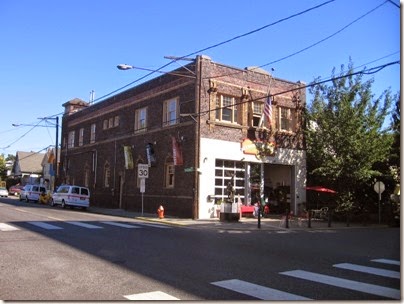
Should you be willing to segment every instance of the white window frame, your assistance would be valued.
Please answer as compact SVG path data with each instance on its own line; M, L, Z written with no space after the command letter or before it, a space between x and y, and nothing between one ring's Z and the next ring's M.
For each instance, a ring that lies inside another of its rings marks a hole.
M233 186L235 190L235 195L237 198L239 194L242 200L244 200L245 182L245 166L243 162L238 161L219 159L215 159L215 198L218 200L223 199L227 199L227 187L228 183L232 180L232 176L234 176L233 179L234 183Z
M221 94L217 94L216 97L216 120L219 121L229 123L238 124L238 104L237 106L238 101L236 98L229 95ZM225 116L230 116L230 119L224 119Z
M278 121L279 129L280 131L289 132L294 132L294 128L293 109L291 108L283 107L279 107L278 116Z
M263 101L257 101L259 100L252 102L252 109L250 126L253 127L258 128L259 126L260 128L259 123L261 120L263 114L264 106L265 106ZM258 121L257 124L254 124L254 121Z
M164 186L165 188L169 188L170 189L174 188L175 182L175 167L173 162L166 162L165 165L165 171Z
M114 117L114 127L118 127L120 123L120 118L118 115Z
M179 106L178 98L174 98L164 101L163 112L163 126L169 126L174 125L178 123L179 111Z
M79 141L78 145L81 146L83 146L84 140L84 128L80 128L79 131Z
M135 132L145 132L147 129L147 107L143 107L145 108L136 109L135 114Z
M95 139L96 133L96 125L94 122L92 125L91 123L91 127L90 131L91 129L90 136L90 143L95 143L96 137Z
M73 130L74 131L69 131L68 136L68 148L74 148L75 142L75 131Z

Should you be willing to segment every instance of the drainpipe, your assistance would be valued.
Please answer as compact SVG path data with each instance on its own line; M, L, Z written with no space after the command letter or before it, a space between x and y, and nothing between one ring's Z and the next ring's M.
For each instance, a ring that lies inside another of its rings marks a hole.
M202 76L202 57L197 55L196 66L196 71L195 94L195 101L196 103L195 108L195 112L197 117L195 129L195 154L194 189L193 216L193 219L199 219L199 185L200 149L200 123L201 119L200 118L201 98Z

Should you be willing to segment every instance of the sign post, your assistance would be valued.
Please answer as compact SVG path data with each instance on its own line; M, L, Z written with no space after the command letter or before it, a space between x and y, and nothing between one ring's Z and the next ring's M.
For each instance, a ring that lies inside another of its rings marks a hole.
M378 211L379 220L379 225L381 222L381 195L384 191L385 190L385 186L383 182L382 181L378 181L374 184L374 188L375 192L379 194L379 203L378 208L379 206Z
M138 164L138 178L140 178L140 191L142 194L142 200L141 198L142 204L141 214L143 217L144 209L144 201L145 183L145 179L148 178L149 171L149 167L148 164Z

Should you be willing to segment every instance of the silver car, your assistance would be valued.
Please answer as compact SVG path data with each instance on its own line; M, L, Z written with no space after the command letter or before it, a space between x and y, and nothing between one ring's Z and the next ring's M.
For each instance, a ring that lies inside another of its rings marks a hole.
M0 196L3 197L8 197L8 192L6 188L4 187L0 187Z

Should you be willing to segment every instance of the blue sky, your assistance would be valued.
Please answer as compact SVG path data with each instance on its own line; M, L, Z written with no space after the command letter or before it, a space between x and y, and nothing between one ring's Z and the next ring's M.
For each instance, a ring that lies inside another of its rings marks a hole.
M18 151L39 151L55 143L55 128L50 123L40 123L50 127L12 126L12 124L38 125L40 117L52 116L63 112L62 103L77 97L89 102L90 91L94 90L96 99L124 86L148 73L140 70L121 71L115 68L117 64L124 63L148 69L156 69L170 62L163 56L185 56L271 24L328 1L324 0L214 0L196 1L134 0L60 1L2 0L0 4L0 35L1 39L0 74L0 101L3 116L0 120L0 154L14 154ZM341 64L347 65L350 57L356 67L365 65L369 68L400 60L400 0L335 0L318 8L200 53L210 56L213 61L236 67L260 66L277 61L264 67L268 70L275 69L273 76L293 81L312 82L316 77L329 78L334 67L339 71ZM400 64L394 64L371 76L374 80L373 91L377 97L389 86L394 94L400 90ZM279 60L317 43L318 44L300 53L283 60ZM164 69L168 71L179 67L178 63L173 63ZM328 40L318 42L332 35Z

